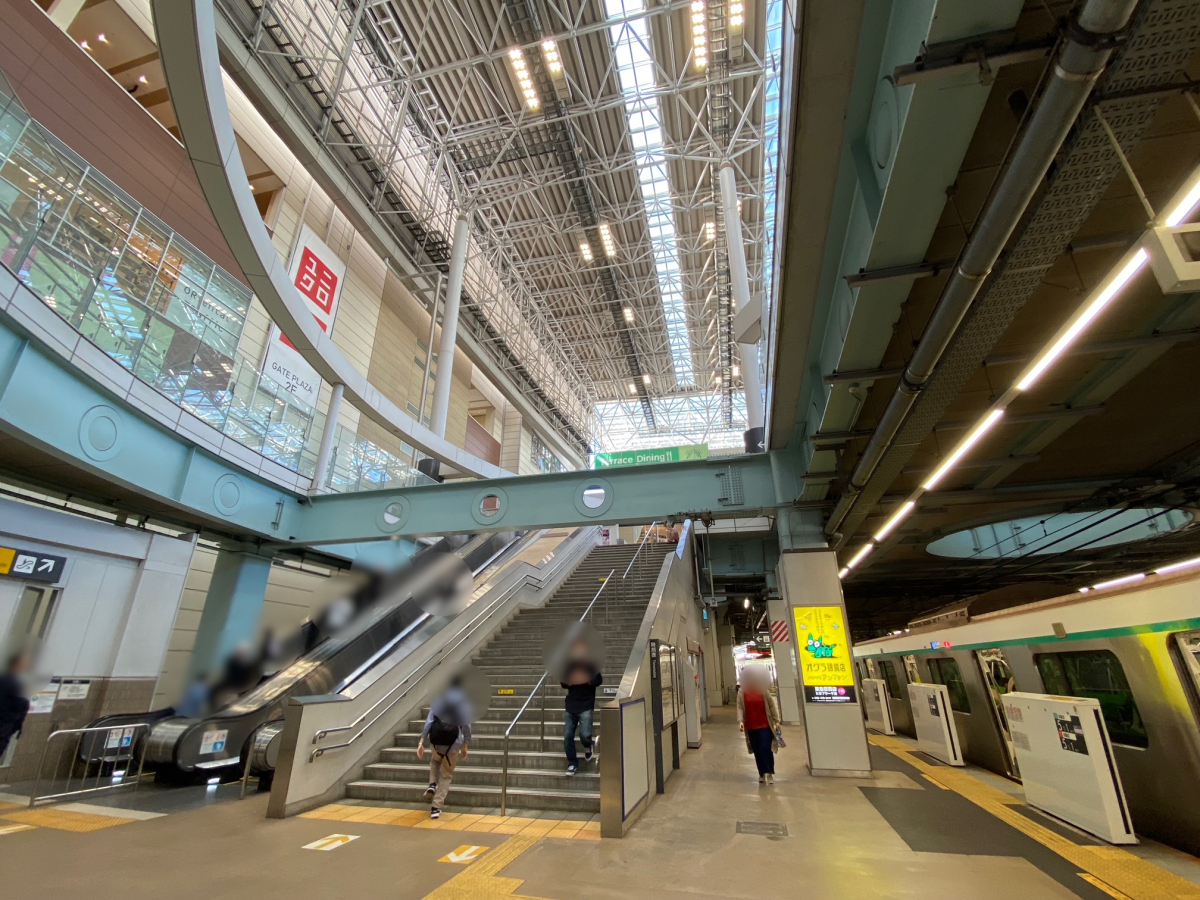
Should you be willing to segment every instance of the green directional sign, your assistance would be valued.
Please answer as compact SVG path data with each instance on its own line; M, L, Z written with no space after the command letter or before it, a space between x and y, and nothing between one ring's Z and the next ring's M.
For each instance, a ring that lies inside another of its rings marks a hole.
M698 444L672 447L633 450L610 453L600 453L595 455L593 465L595 469L707 459L709 455L708 444Z

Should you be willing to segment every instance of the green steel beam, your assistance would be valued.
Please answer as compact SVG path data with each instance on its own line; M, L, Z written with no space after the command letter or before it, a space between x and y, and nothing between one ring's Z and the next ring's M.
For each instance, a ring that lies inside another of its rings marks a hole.
M243 469L202 451L183 437L143 417L128 402L118 399L56 354L34 340L6 313L0 313L0 431L79 469L148 500L147 511L167 506L181 524L205 527L245 541L276 540L300 511L299 496L255 477Z
M426 486L406 489L315 497L287 536L293 542L307 544L497 529L524 529L614 523L643 523L670 518L722 518L773 515L782 501L776 494L771 453L697 461ZM495 503L495 515L486 515L484 507ZM604 494L585 492L600 488ZM782 463L791 467L790 457ZM790 506L791 496L782 500Z

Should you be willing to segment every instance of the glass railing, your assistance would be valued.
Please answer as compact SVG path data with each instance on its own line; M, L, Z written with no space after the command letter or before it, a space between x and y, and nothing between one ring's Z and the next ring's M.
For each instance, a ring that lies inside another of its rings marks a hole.
M53 136L29 115L0 71L0 261L69 324L146 384L222 433L284 467L311 479L326 418L262 374L257 363L237 350L252 299L251 292ZM434 483L414 468L418 456L402 445L399 457L339 426L325 489L344 492Z

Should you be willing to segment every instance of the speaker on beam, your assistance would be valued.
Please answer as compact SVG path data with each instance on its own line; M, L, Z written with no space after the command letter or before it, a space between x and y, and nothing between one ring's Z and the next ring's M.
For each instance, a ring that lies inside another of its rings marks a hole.
M744 432L744 448L746 454L759 453L764 452L765 434L765 427L757 427L749 429Z
M440 476L440 461L434 458L427 457L418 461L417 467L418 471L437 482L441 483L445 480Z

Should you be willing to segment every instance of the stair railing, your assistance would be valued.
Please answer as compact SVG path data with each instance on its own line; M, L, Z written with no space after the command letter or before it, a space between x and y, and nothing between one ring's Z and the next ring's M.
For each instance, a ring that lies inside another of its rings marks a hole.
M540 690L542 694L542 713L540 749L544 748L545 734L545 712L546 708L545 687L550 672L548 668L542 675L518 712L508 726L503 736L502 749L501 810L501 816L507 815L507 795L510 748L510 735L527 709L534 697ZM591 611L601 594L613 579L615 567L610 572L578 621L583 622Z
M622 577L622 584L621 597L623 601L628 602L628 587L627 580L631 570L638 559L651 534L653 534L655 527L659 522L655 521L650 524L643 535L634 554L629 563Z

